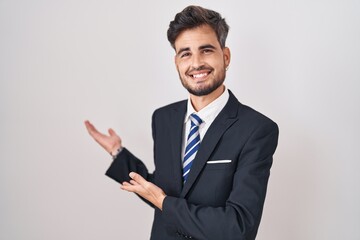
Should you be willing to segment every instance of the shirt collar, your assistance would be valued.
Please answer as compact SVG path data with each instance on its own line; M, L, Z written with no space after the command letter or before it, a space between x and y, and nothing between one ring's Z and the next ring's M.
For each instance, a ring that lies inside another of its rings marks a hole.
M185 124L189 119L189 117L192 113L196 113L203 121L203 123L206 123L211 122L226 104L229 98L229 94L228 90L225 85L225 87L224 92L216 99L209 104L198 112L196 112L192 105L190 97L190 95L187 102L187 112L184 121Z

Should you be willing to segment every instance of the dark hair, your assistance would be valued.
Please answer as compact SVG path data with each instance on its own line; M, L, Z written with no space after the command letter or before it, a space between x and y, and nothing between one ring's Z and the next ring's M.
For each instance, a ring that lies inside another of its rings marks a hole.
M182 11L176 14L174 20L170 22L169 27L167 34L168 39L172 47L175 49L175 41L176 39L182 31L195 28L204 25L208 25L215 31L218 40L222 48L224 48L229 28L225 20L219 13L212 10L206 9L199 6L188 6Z

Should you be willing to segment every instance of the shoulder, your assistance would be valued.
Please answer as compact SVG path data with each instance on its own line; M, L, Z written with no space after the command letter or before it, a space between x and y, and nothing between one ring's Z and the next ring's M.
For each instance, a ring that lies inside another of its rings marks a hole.
M187 100L183 100L181 101L180 101L173 103L167 105L159 108L154 111L153 115L153 119L157 116L164 116L171 115L173 111L174 112L186 112Z
M236 110L236 118L238 119L237 124L250 130L251 131L253 131L260 128L264 129L264 128L269 130L267 131L278 131L278 126L272 119L256 110L253 108L238 101L235 96L234 96L231 92L229 101L233 102L232 107L237 109Z
M240 103L238 111L238 116L239 120L238 123L245 126L246 127L251 131L249 132L259 132L257 131L268 133L273 132L278 134L279 130L279 128L276 122L275 122L267 116L248 106Z
M153 128L157 125L163 126L171 124L178 124L179 120L180 118L182 122L183 120L186 112L187 106L187 100L182 100L184 101L179 101L159 108L155 110L152 116L152 124Z
M249 119L248 120L248 121L252 121L255 123L263 124L276 125L276 124L272 119L249 106L239 103L238 114L239 118Z

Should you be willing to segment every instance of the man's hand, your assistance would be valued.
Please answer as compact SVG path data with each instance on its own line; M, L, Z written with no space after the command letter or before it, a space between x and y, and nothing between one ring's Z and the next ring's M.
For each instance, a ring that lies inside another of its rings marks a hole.
M136 173L132 172L128 175L133 179L129 181L131 182L130 183L126 182L123 182L121 189L125 190L129 192L133 192L139 195L144 198L150 202L155 206L161 210L162 210L163 202L166 195L161 188L160 188L154 184L145 180L142 176Z
M116 134L114 130L110 128L108 131L109 135L106 135L100 132L87 120L86 119L85 124L85 125L89 133L94 139L97 142L109 153L112 155L116 154L117 150L122 147L121 145L121 141L120 137Z

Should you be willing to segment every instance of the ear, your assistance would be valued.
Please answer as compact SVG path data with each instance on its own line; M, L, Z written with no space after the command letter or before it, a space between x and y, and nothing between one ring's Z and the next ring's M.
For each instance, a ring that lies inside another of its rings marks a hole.
M225 65L226 67L229 66L231 57L230 49L227 47L226 46L223 50L223 53Z

